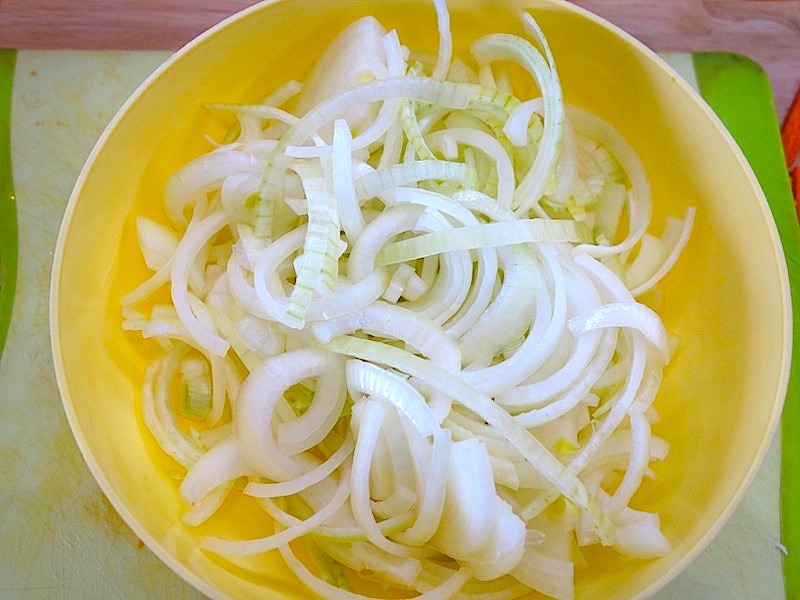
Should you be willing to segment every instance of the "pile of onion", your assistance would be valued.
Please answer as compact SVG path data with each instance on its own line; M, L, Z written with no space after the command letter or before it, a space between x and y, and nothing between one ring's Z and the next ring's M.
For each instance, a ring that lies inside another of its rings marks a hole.
M651 200L647 177L635 152L608 122L564 102L553 55L539 26L528 12L519 15L527 38L497 32L473 41L470 57L453 57L448 10L437 0L439 55L418 56L372 17L356 21L337 37L302 84L291 80L254 104L209 105L212 110L237 121L227 138L174 173L165 192L166 223L138 217L137 229L144 260L154 274L124 298L124 327L154 340L162 350L146 372L141 407L146 425L163 450L186 470L179 489L188 506L184 521L190 528L212 518L232 493L253 496L275 522L274 534L258 539L203 538L202 548L228 557L278 551L304 584L325 598L364 598L350 589L346 573L353 571L426 598L515 598L534 589L557 598L573 598L574 548L599 543L635 557L657 557L671 550L655 514L633 509L629 501L669 446L650 430L658 416L652 405L674 345L657 314L637 299L656 285L677 260L692 227L693 211L668 221L660 238L650 234ZM508 62L530 73L529 99L520 99L510 83ZM152 293L168 286L172 303L157 304ZM299 542L313 565L295 554Z

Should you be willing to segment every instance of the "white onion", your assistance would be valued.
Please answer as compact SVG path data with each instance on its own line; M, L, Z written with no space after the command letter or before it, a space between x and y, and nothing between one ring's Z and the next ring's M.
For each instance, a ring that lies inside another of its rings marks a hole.
M520 17L527 38L501 33L485 35L471 44L477 72L455 56L445 1L434 0L439 40L436 56L417 55L370 16L357 20L333 42L304 82L288 81L257 104L210 104L211 110L235 115L238 127L211 151L194 159L169 178L164 201L169 227L140 216L137 229L145 265L154 273L123 299L124 328L155 341L163 351L146 370L141 409L146 427L165 453L186 469L179 491L189 507L183 520L189 528L208 522L243 493L275 522L275 533L256 539L203 538L203 550L233 557L277 550L306 587L328 598L366 598L348 590L342 568L368 572L386 586L401 586L423 599L516 597L531 589L562 599L574 595L572 543L604 545L634 557L650 558L670 552L657 515L629 508L644 479L655 476L650 463L665 458L669 444L652 432L657 393L674 344L657 313L636 300L666 277L686 245L696 213L668 219L661 238L649 233L653 199L640 158L612 125L565 102L553 55L543 32L527 12ZM529 73L538 95L526 98L504 68L509 60ZM288 543L301 544L317 566L313 574ZM168 284L171 304L157 304L153 296ZM560 516L546 508L563 499Z

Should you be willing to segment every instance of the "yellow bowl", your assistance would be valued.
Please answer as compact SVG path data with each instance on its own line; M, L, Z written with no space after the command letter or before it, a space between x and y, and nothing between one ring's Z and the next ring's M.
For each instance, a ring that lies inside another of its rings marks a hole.
M681 348L668 370L657 404L663 417L654 430L672 443L668 459L656 467L658 478L639 492L637 504L659 512L673 551L663 558L647 561L628 559L611 552L590 552L588 567L577 571L578 598L645 597L663 586L700 553L730 516L756 473L776 428L787 384L791 330L788 279L777 232L765 199L745 159L709 108L657 56L617 28L565 2L538 1L529 3L551 42L568 101L591 109L618 127L640 154L653 185L655 231L667 215L682 215L688 204L697 206L696 228L684 256L664 284L664 320L668 329L680 336ZM56 371L66 413L88 465L106 495L139 537L172 569L210 597L306 598L308 594L274 555L258 560L257 572L198 551L198 536L180 525L181 502L168 464L148 437L136 409L148 348L121 331L120 297L147 275L136 246L133 221L135 214L161 215L162 190L169 172L205 149L201 135L216 128L203 103L254 100L277 84L303 73L335 34L356 17L371 13L409 45L436 50L434 11L427 0L286 0L256 5L213 28L173 56L140 87L109 125L84 167L69 202L56 249L52 286L52 340ZM517 0L451 0L454 46L463 51L477 35L497 31L519 32ZM233 519L228 525L242 530L247 525Z

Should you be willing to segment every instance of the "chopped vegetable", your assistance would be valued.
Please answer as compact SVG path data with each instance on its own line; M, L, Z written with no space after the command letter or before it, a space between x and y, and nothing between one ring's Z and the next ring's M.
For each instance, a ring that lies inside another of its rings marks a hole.
M143 421L164 452L186 469L179 491L188 506L183 523L190 528L213 518L232 496L253 497L276 524L273 534L253 539L203 538L203 551L232 556L277 551L308 589L325 598L365 598L348 587L348 570L421 599L521 597L532 589L556 598L573 598L577 547L599 544L633 557L652 558L671 551L657 515L630 505L644 480L656 476L650 464L665 457L669 445L651 431L658 414L652 404L674 345L658 315L636 299L666 277L688 241L695 210L667 221L660 238L648 233L652 212L649 183L637 154L609 123L565 102L554 58L543 31L527 11L520 16L526 38L498 32L473 41L470 56L454 57L449 16L443 0L435 0L439 37L437 56L419 56L373 18L359 19L336 38L303 83L292 79L256 104L214 104L214 113L236 120L224 141L171 176L164 196L168 224L137 219L140 248L152 276L124 298L125 328L156 341L161 353L147 370L142 398ZM510 61L529 73L530 86L514 88L506 70ZM157 304L153 293L169 285L171 304Z

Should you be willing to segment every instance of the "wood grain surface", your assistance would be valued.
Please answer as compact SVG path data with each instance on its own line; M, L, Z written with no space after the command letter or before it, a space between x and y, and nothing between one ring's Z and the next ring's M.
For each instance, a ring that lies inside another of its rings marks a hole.
M769 76L773 87L778 118L782 120L800 83L800 0L576 0L575 3L605 18L636 37L656 51L730 51L746 54L761 64ZM251 4L252 0L34 0L0 0L0 47L52 49L176 49L220 20Z

